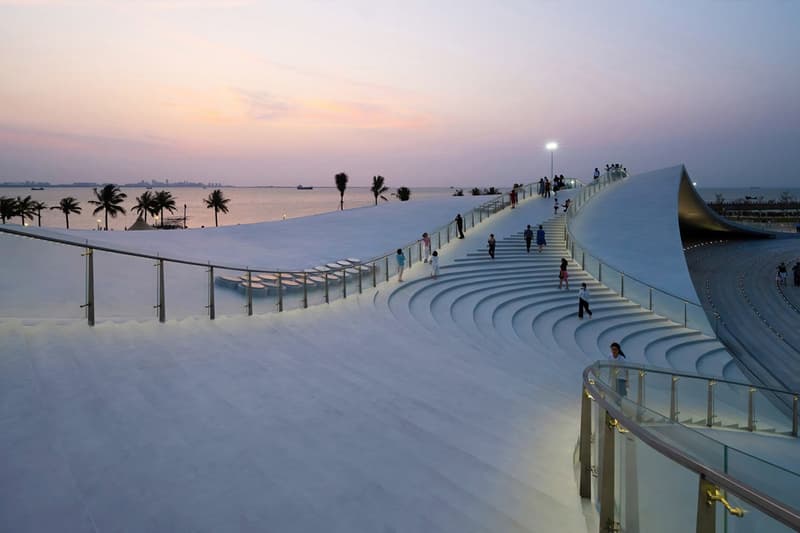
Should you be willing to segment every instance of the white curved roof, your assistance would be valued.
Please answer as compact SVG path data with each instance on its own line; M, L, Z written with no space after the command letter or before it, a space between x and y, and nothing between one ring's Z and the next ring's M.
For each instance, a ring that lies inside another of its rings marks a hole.
M696 304L700 302L690 277L684 255L679 226L679 194L681 179L685 171L683 164L630 177L608 187L586 203L570 223L570 228L577 241L593 255L610 266L647 284Z

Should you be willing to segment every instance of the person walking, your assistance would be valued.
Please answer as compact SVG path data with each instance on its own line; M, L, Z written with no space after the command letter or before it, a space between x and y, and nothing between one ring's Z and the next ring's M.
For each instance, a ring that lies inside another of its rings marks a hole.
M431 276L433 279L437 279L439 272L439 260L438 251L433 251L430 264L431 264Z
M402 249L397 249L396 258L398 270L398 281L401 282L403 281L403 275L405 263L405 257L403 253Z
M527 225L527 229L524 232L524 237L526 245L526 249L527 253L531 253L530 252L533 236L533 232L531 228L531 225Z
M488 240L488 251L491 258L493 261L495 258L496 241L494 235L495 234L490 234L490 236Z
M787 268L785 262L781 262L779 266L778 265L778 270L780 281L781 284L785 286L788 274Z
M627 369L615 369L617 372L616 377L617 375L616 382L617 388L616 392L622 396L626 396L627 394L628 374ZM610 346L609 360L619 364L626 357L619 343L613 342Z
M422 234L423 250L423 262L426 263L430 262L431 252L431 239L428 233L426 232Z
M455 220L457 228L458 236L459 239L464 239L463 222L463 218L462 218L460 213L456 216Z
M551 183L548 178L545 178L545 196L546 198L550 198L551 194Z
M598 168L596 167L594 170L594 171L593 179L596 181L598 180L600 176L600 172Z
M541 254L543 247L547 244L546 242L545 233L542 225L539 225L539 228L536 233L536 238L538 249Z
M512 189L509 195L511 206L512 209L514 209L516 205L516 190Z
M565 284L567 290L569 290L568 273L567 266L568 268L568 263L566 259L562 257L560 265L559 278L559 289L562 289L562 285Z
M592 312L589 307L590 295L586 284L585 282L581 284L578 295L579 299L578 318L583 319L584 311L588 314L590 319L592 316Z
M557 215L558 213L559 205L558 198L555 198L554 201L554 215Z

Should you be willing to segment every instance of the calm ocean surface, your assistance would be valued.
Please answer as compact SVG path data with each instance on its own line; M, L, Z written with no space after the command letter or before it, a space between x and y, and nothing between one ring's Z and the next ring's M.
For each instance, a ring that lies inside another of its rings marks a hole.
M222 187L225 197L230 199L228 214L219 213L219 226L251 223L297 217L323 213L338 209L339 195L337 188L315 188L311 190L298 190L294 188L272 188ZM103 214L91 215L94 207L87 201L94 198L92 188L65 187L53 187L38 191L27 188L9 188L1 187L0 196L14 197L30 195L33 200L45 202L49 206L56 206L61 198L72 196L78 200L83 213L70 215L70 229L96 229L98 219L104 219ZM211 193L212 189L188 187L163 188L170 191L175 199L177 210L172 214L165 213L166 217L182 217L185 204L188 228L214 227L214 211L205 207L203 200ZM122 205L128 213L114 219L109 217L109 229L122 230L136 222L136 215L131 212L136 197L144 192L145 188L123 187L122 191L128 196ZM368 187L347 187L344 198L344 209L373 205L374 198ZM453 195L453 188L413 188L410 201ZM42 226L65 228L65 216L60 210L42 210ZM400 201L386 193L386 198L391 202ZM35 218L28 224L35 225L39 222ZM152 193L160 189L154 188ZM18 217L14 222L19 223Z

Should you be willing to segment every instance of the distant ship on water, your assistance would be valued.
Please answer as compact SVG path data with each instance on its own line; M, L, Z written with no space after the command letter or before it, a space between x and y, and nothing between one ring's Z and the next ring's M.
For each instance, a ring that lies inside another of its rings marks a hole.
M313 186L308 186L298 185L297 188L297 190L313 190Z

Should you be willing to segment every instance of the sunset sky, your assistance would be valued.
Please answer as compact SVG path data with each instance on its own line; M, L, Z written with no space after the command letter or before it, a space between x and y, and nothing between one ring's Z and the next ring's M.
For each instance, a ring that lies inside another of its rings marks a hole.
M0 181L39 179L55 182L155 179L214 181L240 185L295 184L332 185L334 173L348 171L355 186L378 173L405 185L498 184L537 177L550 172L546 141L557 140L556 172L584 178L605 162L619 162L638 172L683 162L701 186L800 185L800 1L636 1L538 2L406 1L88 0L0 0Z

